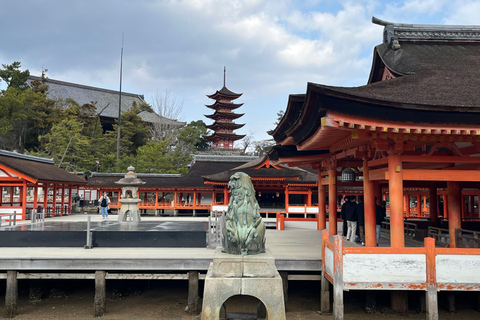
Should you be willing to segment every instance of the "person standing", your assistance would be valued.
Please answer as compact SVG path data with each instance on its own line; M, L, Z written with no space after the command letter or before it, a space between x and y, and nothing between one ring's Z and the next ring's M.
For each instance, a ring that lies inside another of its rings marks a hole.
M347 233L347 225L346 212L345 210L348 205L350 199L349 196L345 195L344 198L344 203L342 204L341 211L341 219L343 220L342 229L342 234L345 239L346 239Z
M365 232L364 228L365 224L364 209L364 197L363 195L359 197L359 202L356 207L357 213L357 222L359 230L359 234L361 242L364 247L365 243Z
M109 197L108 197L106 192L104 192L102 198L101 196L98 202L99 202L99 209L102 215L103 220L108 218L108 212L110 201Z
M357 206L353 196L351 196L349 201L348 204L345 209L347 222L347 240L351 242L355 242L356 237L357 221L357 212L356 208Z
M386 203L387 202L383 201L381 206L377 204L377 197L375 197L375 203L376 223L376 236L377 245L378 247L380 238L381 230L381 225L384 220L385 220L386 215ZM383 206L384 202L385 206Z

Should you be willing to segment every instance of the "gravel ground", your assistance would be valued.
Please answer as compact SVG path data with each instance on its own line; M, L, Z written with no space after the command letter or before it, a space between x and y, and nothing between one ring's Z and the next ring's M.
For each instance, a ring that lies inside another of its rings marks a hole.
M107 314L101 319L135 319L200 320L200 315L189 315L184 311L187 303L187 281L182 281L130 282L107 282ZM59 319L93 319L93 281L85 285L87 281L79 282L71 280L56 283L48 282L49 287L43 287L43 300L33 303L28 301L28 283L20 283L19 292L18 320ZM403 315L394 313L388 306L388 292L380 292L377 297L377 312L373 314L366 314L363 310L364 292L345 292L345 319L410 319L425 319L425 314L419 312L419 303L420 293L409 295L409 305L412 311ZM319 296L319 282L296 282L289 283L289 294L287 308L287 320L333 319L332 315L322 315L318 314ZM475 309L478 293L460 293L457 297L457 311L453 313L446 312L446 295L439 294L440 312L440 319L455 319L476 320L480 318L480 313ZM247 312L255 309L256 300L243 297L237 297L227 301L227 311L232 312ZM0 316L6 315L3 303L0 308ZM0 294L0 299L4 300L4 289ZM4 283L0 282L1 287L5 289Z

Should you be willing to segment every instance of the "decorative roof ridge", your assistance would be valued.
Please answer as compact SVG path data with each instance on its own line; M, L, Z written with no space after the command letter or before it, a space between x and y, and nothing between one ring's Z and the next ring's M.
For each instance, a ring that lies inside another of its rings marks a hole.
M138 177L143 177L160 178L164 178L171 177L175 178L175 177L179 178L182 177L182 174L162 174L142 173L136 173L137 178ZM114 177L121 177L125 176L125 173L106 173L92 172L90 177L109 177L107 176Z
M46 78L45 80L46 82L50 82L56 84L73 87L103 92L108 93L119 94L119 91L114 90L95 87L68 82ZM145 101L144 95L137 94L125 92L122 91L122 95L136 97L144 101ZM37 76L30 75L28 79L37 80L42 80L42 78Z
M4 150L0 150L0 155L10 157L22 159L32 161L46 163L50 164L54 164L53 158L49 159L35 156L23 154L18 153Z
M259 158L258 156L238 156L220 155L198 154L194 156L194 162L201 161L209 162L210 161L231 162L239 162L244 161L248 162L253 160Z
M384 26L383 42L387 42L396 50L400 48L399 40L413 41L424 40L453 41L480 41L480 26L474 25L439 25L396 23L382 20L372 16L372 23Z

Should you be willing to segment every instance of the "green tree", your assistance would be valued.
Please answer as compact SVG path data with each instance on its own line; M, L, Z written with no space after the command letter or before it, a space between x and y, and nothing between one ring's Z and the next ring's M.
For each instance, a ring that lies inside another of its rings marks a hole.
M207 134L208 131L205 124L202 120L196 120L198 121L193 121L186 125L186 126L179 130L177 138L179 139L177 140L183 142L187 145L191 146L191 152L193 152L207 149L210 146L209 141L204 138Z
M27 81L30 74L28 69L24 71L20 71L21 63L16 61L9 65L2 64L3 69L0 69L0 78L6 82L8 88L12 87L13 88L17 88L21 90L25 90L29 88Z

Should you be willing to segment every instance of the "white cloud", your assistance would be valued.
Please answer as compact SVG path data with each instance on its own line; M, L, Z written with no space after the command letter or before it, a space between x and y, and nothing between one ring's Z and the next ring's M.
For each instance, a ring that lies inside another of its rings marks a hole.
M444 21L445 24L463 25L480 25L480 1L460 1L452 1L451 6L451 10L448 11L448 14Z

